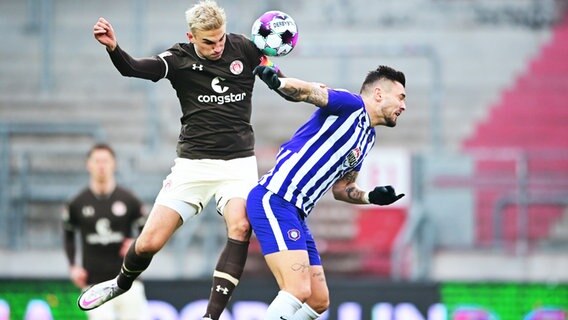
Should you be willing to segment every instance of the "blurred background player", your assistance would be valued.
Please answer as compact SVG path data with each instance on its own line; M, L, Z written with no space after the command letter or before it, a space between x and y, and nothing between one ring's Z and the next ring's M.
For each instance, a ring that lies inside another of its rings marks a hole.
M357 185L356 180L364 159L375 143L375 125L394 127L400 114L406 109L405 77L402 72L383 66L369 72L363 83L359 95L343 90L329 89L323 85L291 78L279 79L275 69L260 65L254 70L271 89L278 90L296 100L311 103L319 108L312 116L279 151L276 164L260 181L248 196L247 207L250 223L260 243L265 259L281 290L269 306L265 320L288 320L317 319L329 306L329 294L322 264L315 242L305 220L322 196L331 188L335 199L354 204L388 205L402 198L405 194L396 194L393 186L380 186L369 192L364 191Z
M88 186L77 195L68 203L63 220L64 224L64 242L65 252L69 262L70 279L79 289L84 289L89 285L103 281L116 276L116 270L120 268L123 259L136 234L142 229L145 217L142 202L130 192L116 183L115 175L116 165L115 153L109 145L103 144L96 144L90 150L87 156L86 167L90 177ZM101 308L86 312L90 320L123 320L148 319L148 310L144 287L141 281L136 280L128 293ZM76 246L76 237L78 233L80 238L80 245ZM81 255L81 263L76 262Z
M226 223L228 240L220 256L214 272L211 293L204 319L219 319L242 275L247 257L251 232L245 209L245 200L250 189L258 182L257 162L254 152L254 134L250 123L251 111L251 101L255 78L252 70L261 63L269 63L257 47L246 36L226 33L226 16L224 10L213 1L201 1L185 12L189 29L187 33L188 43L179 43L157 56L135 59L119 47L113 28L106 19L100 18L94 26L94 37L105 46L113 63L122 75L156 81L167 78L177 93L183 114L181 118L182 125L177 148L177 157L171 172L164 181L144 229L126 254L124 263L117 277L89 288L79 297L78 304L81 309L88 310L95 308L130 289L132 281L148 268L153 256L162 249L174 233L183 223L201 211L214 196L217 210L223 216Z

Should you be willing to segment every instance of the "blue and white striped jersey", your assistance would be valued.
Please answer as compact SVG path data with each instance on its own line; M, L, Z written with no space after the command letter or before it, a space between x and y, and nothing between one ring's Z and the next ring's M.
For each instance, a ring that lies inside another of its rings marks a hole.
M354 170L359 171L363 161L375 142L375 129L371 126L369 117L365 110L362 98L358 95L346 91L328 89L329 97L327 106L318 109L305 124L298 129L291 139L282 145L276 159L276 165L266 174L261 178L259 184L293 204L308 215L322 196L328 191L335 182L347 173Z

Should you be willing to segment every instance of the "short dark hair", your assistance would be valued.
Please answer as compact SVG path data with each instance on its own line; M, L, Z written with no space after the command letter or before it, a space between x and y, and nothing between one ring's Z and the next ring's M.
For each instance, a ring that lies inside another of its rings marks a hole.
M115 153L111 146L105 143L96 143L91 147L87 153L87 158L89 158L95 150L106 150L111 154L113 158L117 158L116 157Z
M405 87L405 76L403 72L394 69L388 66L380 65L378 68L369 72L368 73L361 87L361 93L367 85L381 79L387 79L392 81L399 82Z

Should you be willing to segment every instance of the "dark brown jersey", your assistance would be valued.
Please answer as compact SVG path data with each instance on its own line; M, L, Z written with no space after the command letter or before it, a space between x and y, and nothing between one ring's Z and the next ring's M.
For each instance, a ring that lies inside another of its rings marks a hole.
M75 255L74 234L79 231L82 248L82 265L88 272L89 276L87 281L89 284L101 282L115 277L122 264L123 258L119 254L123 241L128 238L132 238L142 225L145 217L142 204L137 198L128 191L118 186L111 194L100 197L96 196L88 187L69 202L66 213L63 218L64 226L66 252L70 263L74 263Z
M251 114L251 102L255 77L252 72L255 67L260 64L262 54L250 40L243 35L227 34L224 52L220 59L215 61L199 58L192 43L179 43L157 56L144 59L134 59L119 48L111 53L111 59L121 74L156 81L164 77L169 79L177 95L182 109L181 126L177 151L179 157L194 159L232 159L254 155L254 133L250 122Z

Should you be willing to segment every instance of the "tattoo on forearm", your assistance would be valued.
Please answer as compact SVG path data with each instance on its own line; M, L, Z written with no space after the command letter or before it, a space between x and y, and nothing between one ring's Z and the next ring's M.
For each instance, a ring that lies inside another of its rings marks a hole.
M323 91L322 89L315 86L313 86L309 92L307 98L307 102L311 103L315 105L323 105L324 99Z
M297 88L285 87L281 89L280 89L283 93L293 98L297 98L296 99L300 98L301 94L301 90Z
M353 200L358 201L362 199L364 192L354 187L347 187L346 190L348 197Z
M285 86L279 90L283 93L290 97L300 101L304 101L318 106L322 106L327 104L327 91L319 85L311 82L308 86L298 87L289 86Z
M351 172L346 173L341 179L347 184L355 182L357 175L357 173L353 171L349 171Z

